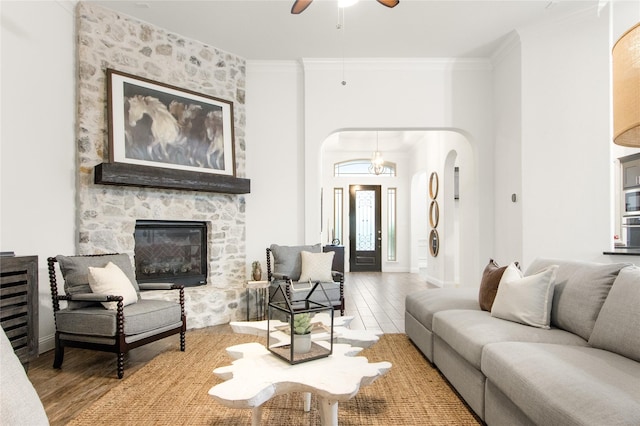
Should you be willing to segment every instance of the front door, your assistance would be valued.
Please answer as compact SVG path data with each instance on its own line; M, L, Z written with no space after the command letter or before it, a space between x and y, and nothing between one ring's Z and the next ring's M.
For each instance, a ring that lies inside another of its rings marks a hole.
M381 224L381 187L377 185L349 185L349 211L350 229L349 233L350 249L350 272L367 271L381 271L381 247L382 243Z

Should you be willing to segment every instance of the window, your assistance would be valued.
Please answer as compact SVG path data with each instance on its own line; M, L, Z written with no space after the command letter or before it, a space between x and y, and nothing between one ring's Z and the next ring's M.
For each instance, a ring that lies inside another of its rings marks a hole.
M343 188L334 188L334 226L332 238L332 242L335 242L337 238L337 244L342 244L343 228Z
M371 164L371 159L358 159L356 160L350 160L334 164L334 176L337 177L362 176L376 176L368 170ZM377 176L393 177L396 176L396 164L391 162L384 162L384 169L383 173Z
M387 261L396 261L396 206L397 202L396 197L396 188L388 188L388 198L387 203L388 207L387 238Z

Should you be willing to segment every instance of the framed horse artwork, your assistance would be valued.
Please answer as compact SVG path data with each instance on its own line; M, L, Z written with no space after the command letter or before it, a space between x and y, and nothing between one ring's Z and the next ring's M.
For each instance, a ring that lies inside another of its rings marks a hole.
M235 168L233 103L225 100L117 71L107 68L108 105L110 129L109 134L109 157L111 162L116 162L235 176Z

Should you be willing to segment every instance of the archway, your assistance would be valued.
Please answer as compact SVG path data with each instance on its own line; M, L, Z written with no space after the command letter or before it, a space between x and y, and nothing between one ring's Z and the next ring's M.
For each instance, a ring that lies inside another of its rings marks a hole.
M380 146L385 158L397 164L397 177L387 177L361 176L356 183L382 183L383 200L389 187L395 189L397 197L397 259L393 261L383 261L383 272L419 272L427 280L441 286L453 286L461 283L461 265L477 254L474 250L476 235L473 230L477 225L478 207L473 194L477 193L473 150L466 136L457 131L449 129L392 130L398 138L403 137L401 144L411 139L410 145L401 145L402 149L395 151ZM370 158L375 146L375 137L367 139L367 134L375 133L376 129L336 131L323 141L320 151L322 200L322 242L331 242L333 226L333 195L336 188L342 188L342 194L348 194L348 185L356 181L352 179L334 176L333 165L337 162L355 158ZM427 241L429 230L428 212L429 200L427 187L428 175L435 170L440 177L440 193L437 197L441 212L438 230L441 234L443 251L437 258L429 257ZM458 165L465 177L460 192L465 194L463 203L454 200L454 169ZM342 136L349 132L358 132L362 138L358 142ZM389 216L387 203L383 201L383 219L386 225ZM383 225L383 253L387 252L387 233ZM465 249L460 243L460 236L463 228L467 234ZM344 224L349 221L346 210L342 215ZM461 205L468 211L461 215Z

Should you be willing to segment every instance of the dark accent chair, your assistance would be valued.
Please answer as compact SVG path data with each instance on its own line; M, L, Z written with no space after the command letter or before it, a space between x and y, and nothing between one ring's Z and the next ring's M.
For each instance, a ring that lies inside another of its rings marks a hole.
M184 307L184 286L169 283L149 284L138 284L129 256L125 254L108 254L106 255L62 256L48 257L48 268L56 330L54 368L62 368L65 347L74 347L109 352L117 354L117 375L120 380L124 375L124 356L129 350L175 334L180 334L180 350L185 351L186 317ZM89 267L105 267L109 261L119 267L131 281L138 294L137 302L123 307L123 296L92 293L89 283ZM176 289L179 293L179 302L141 299L139 291ZM64 279L64 296L58 293L55 264L58 263ZM106 309L100 302L117 302L117 310ZM68 307L61 309L59 301L66 301Z
M290 300L296 300L303 299L308 292L309 288L298 290L294 288L295 283L300 279L302 268L301 251L308 251L314 253L321 253L322 249L320 244L313 245L287 246L281 246L273 244L266 249L267 271L267 276L270 283L270 300L274 300L272 296L279 297L275 290L284 283L286 295ZM344 315L345 308L344 293L344 274L337 271L331 271L333 281L329 282L321 282L334 309L339 310L341 315ZM316 302L325 303L322 299L323 295L319 292L315 292L311 299Z

